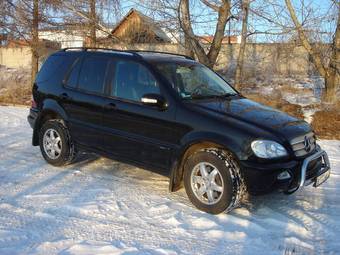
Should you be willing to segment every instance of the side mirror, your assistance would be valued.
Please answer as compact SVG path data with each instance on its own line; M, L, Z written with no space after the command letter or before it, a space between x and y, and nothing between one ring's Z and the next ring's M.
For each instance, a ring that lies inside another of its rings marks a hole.
M168 106L166 101L164 97L158 94L150 93L142 96L141 101L144 105L153 106L158 108L161 110L165 110L167 107Z

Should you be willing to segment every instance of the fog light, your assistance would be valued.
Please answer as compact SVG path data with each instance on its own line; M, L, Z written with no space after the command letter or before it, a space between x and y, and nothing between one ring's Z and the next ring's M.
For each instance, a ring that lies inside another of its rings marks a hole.
M284 171L280 173L277 177L278 180L283 180L290 179L291 178L291 174L287 171Z

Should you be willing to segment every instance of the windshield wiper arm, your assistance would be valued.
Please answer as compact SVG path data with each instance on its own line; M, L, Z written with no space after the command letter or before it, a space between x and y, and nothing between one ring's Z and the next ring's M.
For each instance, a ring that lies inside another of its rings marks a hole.
M218 95L214 94L210 95L194 94L187 98L188 99L201 99L218 98L225 98L235 96L239 94L236 93L225 93L227 94L222 94Z
M192 96L188 98L191 99L201 99L216 98L220 96L216 95L190 95Z
M240 95L237 93L227 93L220 95L220 97L230 97Z

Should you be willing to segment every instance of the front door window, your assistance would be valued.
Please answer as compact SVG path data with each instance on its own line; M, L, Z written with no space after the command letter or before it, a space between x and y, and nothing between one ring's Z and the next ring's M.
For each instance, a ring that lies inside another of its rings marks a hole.
M147 68L140 64L132 61L125 61L121 60L116 62L115 72L115 76L112 82L111 96L113 96L124 99L134 101L140 102L143 95L150 93L154 93L159 94L160 92L158 83L154 77Z

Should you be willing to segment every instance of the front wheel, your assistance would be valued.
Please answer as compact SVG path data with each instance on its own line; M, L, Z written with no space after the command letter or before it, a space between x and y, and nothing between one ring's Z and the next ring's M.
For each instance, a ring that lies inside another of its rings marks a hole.
M74 146L72 141L68 130L61 121L57 120L47 120L42 126L39 133L39 139L40 149L42 154L44 158L48 163L53 165L58 166L66 165L72 162L75 157L75 153Z
M211 149L198 152L189 157L184 167L184 183L186 192L191 202L199 209L206 212L214 214L218 214L224 211L230 211L237 206L238 206L241 198L245 192L245 188L237 162L234 158L231 153L215 149Z

